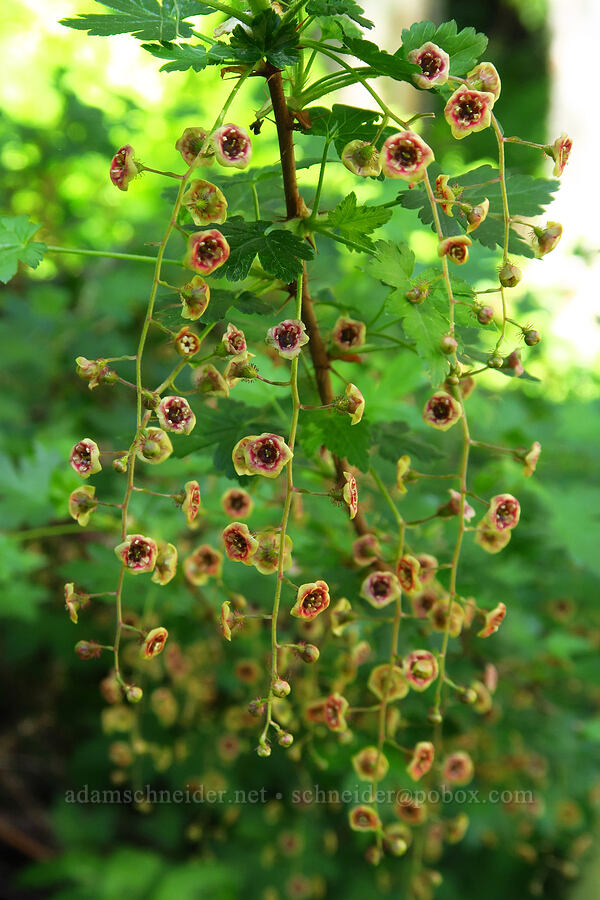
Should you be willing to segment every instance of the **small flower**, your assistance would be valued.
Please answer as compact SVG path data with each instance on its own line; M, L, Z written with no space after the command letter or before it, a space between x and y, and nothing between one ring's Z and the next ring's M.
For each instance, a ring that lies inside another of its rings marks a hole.
M121 560L126 567L134 574L140 574L148 572L152 572L155 566L158 550L156 542L152 539L139 534L126 535L126 540L116 547L114 552Z
M200 509L201 503L201 494L199 485L197 481L193 480L185 483L184 488L184 497L181 504L181 508L185 516L187 525L190 526L195 519Z
M185 163L189 166L193 164L197 166L211 166L214 161L214 151L207 140L208 132L200 127L190 127L185 129L182 135L175 144L175 148L180 152Z
M434 580L435 574L439 566L437 558L429 554L418 554L417 557L420 567L418 575L420 584L423 586L429 584Z
M444 115L451 128L453 137L460 140L472 133L483 130L490 125L492 108L494 104L494 93L474 90L462 85L453 93L447 102L444 111Z
M338 732L346 731L348 727L345 718L345 714L349 705L348 700L338 693L333 693L325 700L324 711L324 722L331 731Z
M74 471L83 478L86 479L91 475L96 474L102 470L100 462L100 453L98 445L92 439L84 438L73 446L70 456L69 462Z
M461 605L453 600L449 611L448 598L444 597L437 600L430 611L429 616L433 629L438 632L445 633L449 616L450 622L448 628L448 633L450 637L456 637L461 633L464 620L464 611Z
M499 271L499 280L502 286L508 288L514 287L522 280L522 271L516 266L507 261L507 262L503 264Z
M420 47L409 52L408 60L421 68L421 74L413 74L413 79L417 86L424 89L429 89L447 83L450 65L449 55L442 48L431 42L427 42Z
M350 520L354 519L358 511L358 491L355 477L351 473L344 471L343 474L346 482L343 488L343 492L342 494L344 502L348 505L350 513Z
M417 594L411 595L410 600L414 615L418 618L426 618L437 601L439 596L439 585L435 583Z
M341 315L337 320L331 332L331 339L341 350L346 351L363 346L365 344L366 332L366 326L364 322L352 319Z
M247 345L245 336L243 331L231 323L228 323L227 330L223 335L221 341L225 355L237 356L247 351Z
M439 199L443 201L440 205L441 209L447 216L452 217L453 215L453 205L456 198L455 194L448 186L449 175L441 174L436 178L435 189L435 196Z
M411 463L410 455L403 455L397 460L396 469L396 485L397 489L401 494L405 494L407 491L404 481L404 476L409 472Z
M374 746L368 746L352 757L352 763L356 773L361 780L370 781L381 781L386 775L389 769L389 763L385 755Z
M506 547L511 538L511 531L507 530L500 532L491 526L487 517L484 517L477 525L474 542L487 552L491 554L496 554Z
M461 496L460 492L453 489L449 489L450 498L449 502L438 507L437 515L441 517L452 517L460 514ZM469 522L476 514L474 508L465 500L463 513L465 522Z
M442 781L459 786L463 786L467 784L472 780L474 773L474 767L470 756L465 751L457 751L447 756L442 763Z
M179 291L179 298L182 304L182 310L181 314L182 318L194 321L201 317L205 312L210 300L210 288L206 281L200 276L196 275L188 282L181 287Z
M222 567L222 554L207 544L199 545L185 560L183 565L185 575L190 583L196 586L201 586L207 583L210 577L220 578Z
M223 193L216 185L201 179L191 180L182 198L182 204L189 212L195 225L204 226L212 223L221 224L227 219L227 202Z
M572 139L563 132L552 144L544 148L544 152L553 159L555 164L553 170L553 175L559 177L562 175L572 149Z
M375 562L381 555L381 548L378 540L373 534L365 534L356 539L352 546L352 554L354 562L359 566L366 566Z
M199 336L188 327L184 326L177 334L174 339L175 350L181 357L192 357L200 350L201 342Z
M76 365L76 372L79 377L88 381L88 387L91 391L101 383L112 383L115 379L115 373L109 369L105 359L89 360L81 355L75 359Z
M199 393L210 394L214 396L229 397L229 387L227 383L216 367L212 364L204 364L193 369L192 374L192 382Z
M469 255L468 248L473 242L465 235L458 235L442 239L438 245L438 257L447 256L454 264L461 265L466 263Z
M509 370L513 372L515 377L518 377L523 374L524 370L521 360L520 350L515 350L505 357L503 360L501 368L504 370Z
M265 340L267 344L273 346L281 357L288 359L292 359L298 356L302 347L308 343L309 339L302 321L294 319L286 319L268 330Z
M211 143L214 149L216 161L221 165L227 167L245 168L251 159L252 149L250 137L245 130L233 124L229 123L222 126L211 135Z
M382 700L386 698L388 702L404 698L409 692L409 685L401 667L395 666L390 667L387 663L375 667L370 673L368 681L368 688L378 699Z
M265 477L274 478L280 474L282 469L294 455L281 436L270 433L264 433L258 436L251 435L239 441L232 451L232 458L237 475L261 475Z
M226 515L232 518L247 518L251 513L253 506L253 501L249 494L244 490L240 488L231 488L222 495L221 502L222 507Z
M357 424L361 421L364 411L365 405L365 401L363 396L359 389L353 384L349 383L345 390L345 397L338 401L337 408L342 412L348 413L351 417L351 425Z
M467 74L466 81L468 87L476 91L482 91L492 93L495 101L499 98L501 90L501 82L500 77L494 65L489 62L481 62Z
M96 487L85 485L76 489L70 494L68 504L69 514L77 521L80 526L84 527L88 524L90 516L96 509L98 505L98 501L94 499L95 491Z
M381 173L381 161L379 152L373 144L362 140L353 140L344 147L341 154L341 159L345 167L354 174L363 177L371 176L376 177Z
M440 430L447 430L458 422L462 414L462 406L451 395L443 391L438 391L431 396L427 402L423 411L423 418L426 423Z
M381 828L381 821L376 811L373 807L365 805L361 805L351 809L348 816L350 828L354 831L362 832L377 831Z
M95 659L100 657L103 647L94 641L85 641L81 640L75 646L75 651L79 658L83 660Z
M427 818L427 808L420 802L416 799L406 795L406 792L400 792L398 800L395 807L395 811L399 818L408 824L413 826L417 826L425 822Z
M110 171L110 180L117 188L123 191L127 191L129 183L138 175L140 170L134 160L134 151L131 145L125 145L117 151L111 162Z
M246 565L253 565L253 557L259 545L257 540L250 532L246 524L238 522L234 522L225 527L222 533L222 537L224 542L226 555L230 560L242 562Z
M384 830L384 844L386 851L395 856L402 856L407 850L412 840L412 832L410 828L402 822L396 822L386 826Z
M77 624L78 620L78 611L88 605L89 601L89 595L81 592L75 591L74 587L74 583L66 583L64 587L65 606L73 623Z
M369 574L362 584L360 594L371 605L376 608L382 608L400 596L400 586L397 577L393 573L384 571L377 571Z
M150 427L143 430L137 444L136 455L138 459L152 465L156 465L165 461L171 454L173 450L172 443L166 432L159 428L155 427Z
M351 624L354 619L351 605L347 598L340 598L332 609L330 619L332 634L337 637L341 635L346 628Z
M167 396L162 399L156 411L156 414L163 429L172 432L180 434L189 434L195 426L196 418L189 404L185 398L176 396Z
M409 682L412 689L420 692L425 690L438 678L438 663L436 658L430 651L424 650L414 650L405 657L403 667L405 675Z
M540 259L554 249L561 239L563 228L561 224L556 222L547 222L545 229L537 228L533 228L533 235L531 243L535 256Z
M482 222L486 219L489 211L489 199L484 197L484 200L480 203L472 207L468 210L466 215L467 221L467 234L468 234L477 229Z
M158 550L155 568L151 578L152 581L162 586L168 584L175 577L178 558L177 548L172 543L160 542L158 545Z
M253 558L253 564L259 573L266 575L272 574L277 571L280 547L280 533L274 530L268 530L257 535L258 547ZM292 564L291 552L292 548L292 542L290 536L286 535L284 543L283 566L284 571L290 568Z
M485 621L484 626L477 634L478 637L485 638L498 631L499 628L506 614L506 606L503 602L499 602L495 608L485 614Z
M230 252L229 244L221 232L216 229L211 229L192 233L188 239L187 248L183 262L184 266L204 275L210 274L224 264L228 259Z
M421 586L419 578L420 564L417 558L408 554L404 554L398 563L396 572L401 588L408 593L414 593L420 590Z
M405 131L394 134L385 140L381 152L382 171L389 178L399 178L414 183L418 182L424 177L427 166L434 160L434 154L431 148L415 133L411 131Z
M520 516L520 505L517 499L513 496L509 494L501 494L491 498L489 512L485 515L491 527L497 531L501 532L507 529L512 530L518 524Z
M162 627L158 627L150 631L146 636L141 652L142 658L149 659L159 654L163 651L165 645L168 637L168 632L166 628Z
M541 443L537 441L532 444L530 449L523 454L522 459L524 464L523 469L523 474L527 477L531 477L536 470L537 464L541 451Z
M413 781L417 781L430 770L433 763L435 750L433 743L426 741L416 743L414 748L412 757L407 767L407 772Z
M290 613L294 617L310 621L329 607L330 601L329 588L326 582L319 580L313 583L308 583L301 585L298 589L295 603Z

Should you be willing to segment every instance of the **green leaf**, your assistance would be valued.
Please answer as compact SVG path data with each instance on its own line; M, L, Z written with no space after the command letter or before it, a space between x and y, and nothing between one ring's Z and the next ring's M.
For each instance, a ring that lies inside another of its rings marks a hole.
M32 237L41 226L30 221L26 215L15 217L0 217L0 282L6 283L16 274L19 260L33 268L37 268L46 250L46 243L31 241Z
M143 49L160 59L170 60L160 67L160 71L171 72L192 69L196 72L200 72L209 65L218 62L212 58L203 46L198 45L182 44L164 42L159 44L153 43L145 43L141 45Z
M306 5L306 11L307 15L328 18L333 18L338 19L345 16L362 26L369 29L373 27L373 23L362 15L364 10L353 0L310 0Z
M273 223L267 221L247 222L240 217L233 217L219 227L229 242L231 252L226 264L221 268L220 273L232 281L242 280L247 277L252 263L257 255L262 266L268 273L287 283L293 280L300 272L302 265L301 261L313 258L313 251L308 243L285 229L273 228Z
M412 49L417 49L425 43L430 41L439 46L449 54L450 60L450 74L455 75L463 75L473 68L487 47L488 39L486 35L476 32L474 28L470 27L465 28L458 32L455 20L451 20L436 27L431 21L425 21L413 24L410 29L404 29L402 33L402 49L406 56Z
M331 111L324 107L312 107L307 110L311 121L310 133L328 138L333 141L335 148L340 156L346 144L355 139L366 141L372 141L378 132L382 113L375 111L346 106L342 104L333 104ZM382 141L395 132L397 128L387 127L381 134Z
M300 435L300 441L307 456L314 456L323 445L339 458L344 458L364 472L368 471L369 465L369 450L371 443L371 435L368 423L364 420L356 425L351 425L349 415L334 412L326 414L321 413L317 415L306 415Z
M91 36L107 36L128 33L141 40L171 41L178 37L191 37L193 25L185 20L188 16L212 14L214 10L194 0L163 0L162 5L155 0L96 0L101 5L115 11L108 14L81 14L74 18L60 19L60 24L79 30L87 31Z
M339 203L337 207L328 213L328 224L333 228L339 229L342 234L353 237L369 234L387 222L392 216L392 210L379 206L357 205L357 198L355 193L351 192Z
M403 292L408 291L408 283L414 269L415 256L406 243L378 241L375 246L375 255L368 260L366 270L371 276Z
M373 426L373 439L378 448L378 452L381 457L395 463L400 456L406 453L419 459L424 462L432 462L443 457L444 453L436 447L412 433L409 425L401 420L392 422L378 423Z
M250 33L241 25L236 26L231 36L230 44L235 58L248 62L256 62L263 58L279 68L294 64L298 61L299 53L297 47L298 39L294 23L281 24L281 20L271 8L261 13L253 19Z
M426 302L422 304L414 304L406 302L402 315L402 327L407 338L415 341L415 348L418 354L424 361L431 383L435 387L443 380L448 370L448 363L447 358L440 349L440 343L443 336L447 333L449 324L448 318L440 313L433 305Z
M398 81L408 81L412 83L414 73L420 72L419 67L407 61L401 47L394 56L382 50L374 43L363 39L346 37L345 44L354 56L363 61L380 75L384 75Z

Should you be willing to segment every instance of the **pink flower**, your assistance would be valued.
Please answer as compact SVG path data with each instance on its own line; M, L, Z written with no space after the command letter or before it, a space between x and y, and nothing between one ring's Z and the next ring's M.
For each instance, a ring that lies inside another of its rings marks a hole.
M229 386L218 370L214 365L208 363L192 369L192 382L199 393L208 394L225 397L229 397Z
M375 177L379 175L381 171L381 161L379 152L373 144L362 140L353 140L344 147L341 154L341 159L345 167L354 174L363 177L371 176Z
M204 275L210 274L226 262L230 253L230 247L224 236L216 228L193 233L189 236L186 253L182 265Z
M352 554L354 562L359 566L366 566L374 563L381 554L381 548L378 539L372 534L365 534L356 539L352 546Z
M245 168L251 159L252 149L250 137L245 130L233 124L229 123L222 126L212 134L211 141L217 162L223 166L230 167Z
M355 477L351 473L344 471L343 474L346 482L343 488L343 500L348 505L350 512L350 519L354 519L358 511L358 491Z
M430 651L424 650L414 650L405 657L403 667L405 675L412 689L420 692L425 690L437 679L439 670L437 659Z
M423 411L423 418L426 423L440 430L445 431L457 423L462 415L462 407L451 395L443 391L437 391L428 400Z
M553 158L555 164L553 170L553 175L557 177L561 176L569 158L573 144L572 139L563 132L554 142L552 145L545 147L544 152L549 156Z
M208 306L210 299L210 290L209 286L201 276L196 275L187 283L180 288L179 297L182 304L182 310L181 315L183 319L196 320L202 316Z
M506 606L503 602L499 602L496 607L487 613L486 612L484 627L478 632L477 636L485 638L498 631L499 628L506 615Z
M196 422L196 418L189 404L185 398L176 396L167 396L162 399L156 411L156 414L163 429L172 432L180 434L189 434L193 429Z
M274 478L280 474L282 469L292 458L293 454L281 436L270 433L264 433L258 436L251 435L239 441L232 451L232 457L235 470L238 475L261 475L265 477Z
M185 163L189 166L193 164L196 166L211 166L214 161L214 151L207 140L208 132L204 129L200 127L190 127L185 129L182 135L175 144L175 148L180 152Z
M152 465L156 465L165 461L171 454L173 450L172 443L166 432L159 428L153 427L144 429L137 444L136 457L142 461Z
M370 781L381 781L385 776L389 769L389 762L383 753L379 751L376 746L368 746L352 757L352 763L356 773L361 780Z
M443 201L440 205L441 209L447 216L452 217L453 215L453 205L456 198L454 193L448 186L449 175L441 174L437 176L435 184L435 196L439 199Z
M451 96L447 102L444 111L445 118L451 128L453 137L460 140L472 133L483 130L490 125L492 108L495 100L493 93L485 91L477 91L461 85Z
M125 145L117 151L111 162L110 171L110 180L117 188L123 191L127 191L129 183L138 175L140 170L134 160L134 151L131 145Z
M244 332L231 323L229 323L226 331L223 335L221 341L225 355L232 355L236 356L247 351L247 345Z
M207 544L202 544L195 549L184 561L184 572L186 577L190 583L196 586L202 586L208 582L211 577L220 578L222 567L222 554Z
M354 384L349 383L345 390L345 397L337 403L338 409L343 412L347 412L351 417L351 425L357 424L361 421L364 411L365 405L365 401L363 396L359 389Z
M366 334L366 326L364 322L352 319L341 315L337 320L331 332L331 339L341 350L346 351L363 346L365 342Z
M511 530L518 524L520 516L520 505L517 499L513 496L509 494L501 494L491 498L489 510L485 517L492 528L500 533L506 529Z
M348 814L349 818L349 823L351 830L361 832L378 831L381 827L381 822L376 810L372 807L365 805L361 805L351 809Z
M426 741L416 743L414 748L412 757L407 767L407 772L413 781L417 781L430 770L433 763L435 751L434 746L431 742Z
M511 530L499 531L492 528L486 515L478 524L474 539L476 544L490 554L496 554L506 547L511 538Z
M461 265L467 262L469 253L468 248L473 242L465 235L459 235L446 238L440 241L438 245L438 256L441 257L447 256L454 264Z
M70 465L79 476L86 479L91 475L96 474L102 470L100 462L100 453L98 445L92 439L84 438L73 446L69 460Z
M177 548L171 543L162 542L158 544L158 550L155 568L151 578L152 581L162 586L168 584L175 577L178 558Z
M269 329L265 339L267 344L273 346L281 357L288 359L292 359L298 356L302 347L308 343L309 339L302 321L294 319L287 319Z
M423 823L427 818L427 809L421 802L416 799L406 795L406 792L400 792L398 801L395 806L395 811L399 818L411 826L417 826Z
M68 503L69 514L77 521L80 526L84 527L88 524L90 516L96 509L98 505L98 501L94 499L95 491L96 487L85 485L73 491L70 495Z
M483 62L479 64L468 73L466 78L467 86L476 91L482 91L492 93L495 101L499 98L501 90L501 82L500 77L494 65L489 62Z
M197 481L193 480L185 483L184 488L184 497L181 508L185 516L187 525L190 526L195 519L200 509L201 503L201 494L199 485Z
M244 490L240 488L231 488L222 495L221 501L222 507L226 515L232 518L245 518L249 516L253 507L253 501L249 494Z
M401 592L399 583L397 577L393 573L384 571L377 571L369 574L362 584L360 594L369 604L376 608L382 608L387 605L400 596Z
M338 693L333 693L325 700L324 711L324 722L331 731L338 732L346 731L348 726L344 717L349 705L347 699Z
M385 140L381 152L382 170L387 177L398 178L414 183L420 181L424 177L427 167L434 159L434 154L431 148L415 133L411 131L405 131L394 134Z
M242 562L246 565L253 565L253 557L259 545L257 540L250 532L246 524L238 522L234 522L225 527L222 533L226 554L230 560Z
M368 681L368 688L380 700L387 698L387 701L392 702L395 700L404 698L409 692L409 685L401 667L395 666L390 667L387 663L375 667L371 672Z
M152 539L139 534L126 535L126 540L124 541L115 548L115 554L120 558L122 562L132 574L139 574L152 572L155 566L157 557L158 550L156 542Z
M274 530L268 530L257 534L258 546L253 558L253 563L258 572L265 575L273 574L277 571L280 548L280 533ZM283 569L284 571L290 568L292 564L291 552L292 548L292 542L290 537L286 534L284 543L283 560Z
M326 582L319 580L318 581L301 585L298 589L296 601L290 613L293 616L305 620L311 620L328 608L330 603L329 588Z
M420 590L421 584L419 579L420 565L418 559L411 555L405 554L399 561L397 567L397 575L401 588L408 593L414 593Z
M427 42L420 47L409 52L408 59L411 63L419 66L422 74L416 74L412 76L418 87L428 89L447 83L450 65L449 55L441 48L432 42Z
M220 224L226 221L227 215L227 202L222 192L216 185L201 179L191 180L182 198L182 204L188 211L195 225L203 226L213 223Z
M459 603L452 601L450 608L447 596L437 599L430 611L429 616L433 629L439 632L445 632L449 618L448 632L451 638L457 637L462 631L464 620L464 611L462 607Z
M163 651L168 635L167 629L163 627L159 627L151 630L146 636L142 650L142 654L143 658L149 659L159 654Z
M474 773L474 767L470 756L465 751L457 751L447 756L442 763L442 781L448 783L463 786L467 784L472 780Z
M499 271L499 281L503 287L511 288L517 285L522 280L522 271L516 266L507 261L507 262L503 264Z
M525 452L522 458L524 464L523 469L523 474L527 477L531 477L536 470L537 464L541 451L541 442L535 441L527 452Z

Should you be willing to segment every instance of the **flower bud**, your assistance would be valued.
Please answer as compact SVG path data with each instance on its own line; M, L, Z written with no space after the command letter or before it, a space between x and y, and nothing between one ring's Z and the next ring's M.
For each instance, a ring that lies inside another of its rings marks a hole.
M291 692L291 688L290 684L285 679L278 678L273 681L272 686L272 692L275 697L282 699L288 696Z
M371 845L365 852L365 859L367 863L373 866L377 866L380 864L383 854L381 849L376 845Z
M289 732L283 732L279 733L277 740L279 745L285 748L289 748L293 744L294 736Z
M248 707L248 712L254 717L259 717L263 715L265 711L266 707L266 702L262 699L256 699L249 702Z
M522 279L522 272L518 267L508 262L505 262L499 271L499 280L501 285L506 288L511 288L516 286Z
M541 336L539 332L533 329L528 329L523 332L524 336L524 340L526 345L531 347L537 345L541 340Z
M533 228L532 248L537 259L541 258L554 249L560 240L562 235L563 229L561 223L551 222L547 222L545 229L537 228Z
M467 212L466 216L468 225L466 230L468 234L477 229L482 222L486 219L489 211L489 201L487 197L479 204L474 206L469 210Z
M125 687L125 695L128 702L133 703L137 703L141 700L143 696L142 688L136 685L130 684Z
M351 172L356 175L363 177L371 176L375 177L379 175L381 171L381 161L379 152L375 146L368 142L360 140L353 140L344 147L341 154L341 159L344 166Z
M493 319L494 312L492 308L488 306L483 306L478 310L477 317L478 322L482 325L486 325L490 323Z
M128 456L124 454L124 456L116 458L115 459L112 464L114 470L121 474L126 474L128 467Z
M455 353L458 347L458 343L456 339L451 335L446 335L441 338L440 344L440 349L444 354L449 355Z
M490 368L498 369L502 368L504 361L502 357L496 353L488 358L487 362L487 366Z
M76 357L76 372L79 377L89 382L88 386L90 390L94 389L98 384L112 381L111 377L115 374L108 366L105 359L89 360L82 356Z
M320 652L317 646L313 644L304 644L300 652L300 656L302 660L306 663L310 664L319 660Z
M81 640L75 646L75 652L81 660L85 660L99 658L103 649L96 641L87 641Z
M405 297L408 302L418 305L424 302L428 295L429 291L429 285L418 285L406 291Z
M504 358L501 369L514 371L515 378L523 374L524 368L522 364L519 350L515 350Z
M257 755L262 758L266 758L270 757L271 753L271 747L269 742L265 742L259 745L256 750Z
M160 395L156 392L144 389L142 391L142 404L145 409L150 410L155 410L158 406L160 402Z
M567 163L573 144L572 139L568 137L564 131L555 141L552 145L549 145L544 148L544 152L553 159L555 163L553 171L553 175L557 177L561 176Z
M247 351L247 344L244 332L229 322L227 328L221 339L220 345L216 349L217 355L237 356Z

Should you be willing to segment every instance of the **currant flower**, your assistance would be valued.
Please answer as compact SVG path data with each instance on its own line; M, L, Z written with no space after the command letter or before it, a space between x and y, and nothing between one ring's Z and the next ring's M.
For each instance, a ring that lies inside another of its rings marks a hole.
M398 562L396 573L399 581L400 587L407 593L415 593L421 589L421 583L419 579L420 568L420 564L417 558L409 554L404 554Z
M469 253L468 249L472 242L467 235L458 235L446 238L440 241L438 245L438 256L442 257L446 256L457 265L465 264L468 260Z
M437 558L429 554L418 554L417 557L420 567L418 575L419 581L422 586L425 586L429 584L434 580L436 572L439 566Z
M179 298L182 304L182 309L181 314L182 318L194 321L201 317L207 309L210 299L210 288L206 281L200 276L196 275L188 282L181 287L179 291Z
M182 204L188 211L194 223L200 226L211 224L222 224L227 219L227 202L223 193L216 185L201 179L196 179L191 181L182 198Z
M149 659L161 653L165 646L168 636L168 632L166 628L162 627L158 627L153 629L146 635L141 652L142 658Z
M489 62L482 62L476 66L467 74L466 81L468 87L476 91L482 91L490 93L494 95L494 101L499 98L501 91L501 82L500 77L494 65Z
M396 469L396 486L399 493L404 494L408 492L404 482L404 478L410 470L411 460L409 455L403 455L397 460Z
M235 621L235 617L233 612L231 609L231 605L230 601L224 601L221 607L220 625L223 636L227 641L231 641L232 635L232 631Z
M325 700L324 711L324 722L331 731L338 732L347 731L348 725L344 717L349 705L348 700L338 693L333 693Z
M220 578L221 574L223 557L221 553L205 543L195 549L184 561L183 566L185 575L189 582L196 586L202 586L208 582L211 577Z
M156 414L163 429L175 433L188 435L193 429L196 422L196 418L189 404L185 398L176 396L168 396L161 399Z
M433 744L428 741L417 742L413 750L413 754L406 770L413 781L418 781L430 770L434 760L435 749Z
M210 229L192 233L188 239L186 252L183 262L184 266L203 275L207 275L212 273L226 262L230 253L229 243L218 229Z
M515 350L505 357L502 362L500 369L512 371L515 377L520 377L525 371L521 361L521 357L520 350Z
M268 575L276 572L278 568L279 553L280 547L280 533L274 530L270 529L257 534L258 546L253 558L253 563L255 567L260 574ZM283 560L283 565L282 567L284 571L290 568L292 564L291 552L292 550L292 539L286 534L284 543Z
M485 638L498 631L499 628L506 615L506 606L503 602L499 602L495 608L486 613L484 626L477 634L478 637Z
M437 176L435 184L435 196L442 201L440 204L441 209L447 216L452 217L453 215L453 205L456 197L452 189L448 187L449 175L441 174Z
M411 826L417 826L424 823L427 819L427 808L417 799L409 796L404 792L400 792L398 800L394 808L395 812L402 821Z
M405 131L394 134L385 140L381 152L382 171L388 177L401 179L414 183L423 179L427 167L435 158L432 149L415 133L411 131Z
M489 510L485 517L489 523L491 527L497 531L501 532L507 529L512 530L518 524L520 516L520 505L517 499L510 494L500 494L491 498Z
M381 173L381 161L379 152L374 144L360 140L353 140L344 147L341 154L341 159L343 164L350 172L361 177L367 177L371 176L376 177Z
M375 535L371 534L360 535L353 543L352 548L352 556L355 564L362 567L370 565L375 562L381 555L381 547L378 540Z
M181 508L185 516L187 525L191 526L198 514L201 504L201 494L199 484L196 480L192 480L185 483Z
M405 657L403 665L404 673L412 689L420 692L425 690L437 679L439 670L437 659L430 651L420 649L411 652Z
M231 488L224 493L221 498L221 505L226 515L232 518L247 518L252 511L253 503L252 499L246 491L240 488Z
M68 505L69 514L75 519L80 526L84 527L88 524L91 514L97 509L98 501L94 499L95 491L95 487L84 485L74 490L69 496Z
M337 320L331 332L331 339L333 343L343 351L346 351L363 346L366 338L366 326L364 322L352 319L341 315Z
M221 165L227 167L245 168L251 160L252 148L250 137L245 130L233 124L229 123L222 126L211 135L211 142L217 162Z
M309 339L303 322L295 319L287 319L274 326L268 330L265 340L268 345L273 346L281 357L288 359L292 359L298 356L302 347L308 343Z
M462 415L462 406L451 395L443 391L437 391L430 397L425 406L423 412L423 418L426 423L439 430L445 431L457 423Z
M408 60L421 68L421 74L413 74L413 79L417 86L424 89L430 89L445 84L448 80L450 64L449 56L442 48L431 42L427 42L420 47L409 52Z
M228 558L233 561L241 562L246 565L253 565L253 557L259 545L257 540L251 533L246 524L239 522L232 522L222 531L222 537L225 547L225 551Z
M175 148L179 151L185 163L189 166L193 164L196 166L211 166L214 161L214 151L207 140L208 136L208 132L204 129L200 127L189 127L184 130L182 135L175 144Z
M472 780L474 773L474 767L471 757L465 751L457 751L448 755L442 762L442 781L459 786L463 786L467 784Z
M139 174L140 170L134 159L134 151L131 145L123 145L117 152L111 161L110 170L110 180L120 191L127 191L130 182Z
M523 464L523 473L525 477L531 477L536 470L537 464L541 451L541 443L537 441L532 444L530 449L524 453L522 457Z
M222 349L226 355L233 356L239 355L247 351L247 344L244 332L231 323L228 323L227 329L223 335L221 341Z
M139 534L126 535L126 540L121 543L116 547L114 552L130 572L135 575L150 572L154 569L156 562L158 550L156 542L152 539Z
M508 288L514 287L522 280L522 271L516 266L507 261L502 266L499 271L499 280L502 286Z
M545 228L534 227L531 244L535 257L540 259L554 249L561 239L563 228L561 224L556 222L547 222Z
M409 685L401 667L382 664L372 669L368 681L368 688L378 699L382 700L386 697L388 702L392 702L398 699L404 698L409 692Z
M183 357L192 357L198 352L201 346L201 341L198 335L187 326L183 326L174 338L174 344L177 354Z
M467 227L466 232L469 234L478 228L487 217L489 210L489 198L484 198L480 203L472 207L468 210L466 215L467 221Z
M470 688L475 694L475 700L472 705L473 709L478 713L482 715L486 714L492 709L493 703L491 694L487 686L481 682L477 681L473 681L470 686Z
M292 452L281 436L271 433L264 433L258 436L252 435L245 437L237 443L232 452L232 458L235 470L238 475L261 475L265 477L272 478L278 477L283 468L293 457Z
M376 608L383 608L401 595L400 585L397 578L393 573L384 571L376 571L371 573L366 577L361 586L360 596L364 598L370 605Z
M75 359L76 365L76 374L81 378L88 381L88 387L91 391L101 383L112 383L116 378L116 373L109 369L105 359L89 360L81 355Z
M491 526L486 516L478 523L475 534L475 543L488 553L495 554L499 552L505 548L511 539L511 530L499 531Z
M340 598L332 609L330 616L330 621L332 634L337 637L341 636L346 628L353 622L354 618L351 605L347 598Z
M85 641L81 640L75 646L75 651L78 657L83 660L95 659L100 657L102 652L102 646L94 641Z
M453 638L457 637L462 631L464 620L464 611L461 605L453 600L449 608L448 598L444 597L438 599L434 604L429 613L429 618L433 628L437 632L444 633L447 627L449 636ZM450 619L449 625L448 618Z
M344 398L337 401L337 407L341 412L345 412L349 414L351 418L351 425L357 424L361 421L364 411L365 405L365 401L363 396L359 389L354 384L350 383L346 386Z
M373 807L365 805L359 805L350 810L348 816L351 830L359 832L365 832L378 831L381 827L381 821L376 811Z
M225 397L229 397L229 387L226 381L218 370L213 364L208 363L194 368L191 376L193 385L199 393L206 394L210 394L216 397L220 396Z
M143 430L137 443L136 456L142 461L152 465L156 465L165 461L171 454L173 450L172 444L170 439L166 432L160 428L154 427L150 427Z
M89 595L75 590L74 583L68 583L64 585L65 607L69 614L69 617L73 623L77 624L78 620L78 614L79 610L85 608L89 602Z
M437 511L437 515L441 517L452 517L460 514L461 496L460 492L453 489L449 489L450 499L447 503L440 506ZM476 514L474 509L465 499L463 513L465 522L469 522Z
M178 554L177 548L173 544L164 542L159 542L156 563L151 579L155 583L163 586L167 584L172 580L176 573Z
M454 138L460 140L472 133L483 130L490 125L492 108L494 104L494 93L474 90L462 85L453 93L447 102L444 111L444 115L450 127Z
M91 475L96 474L102 470L100 462L100 453L98 445L92 440L88 438L84 438L73 446L69 459L69 463L75 472L82 478L87 479Z
M294 617L310 621L329 607L330 601L329 588L326 582L319 580L313 583L308 583L301 585L298 589L295 604L289 613Z
M439 598L439 587L436 582L418 593L410 596L410 601L414 615L418 618L426 618Z
M345 471L343 473L346 482L343 488L342 496L349 509L350 515L350 520L354 519L358 511L358 493L356 480L353 474Z
M544 148L544 152L553 159L555 164L553 170L553 174L556 178L561 176L568 161L573 145L572 139L563 132L552 144Z
M381 781L386 775L389 769L389 762L383 753L379 751L376 746L368 746L352 757L352 762L355 772L361 780L370 781Z

